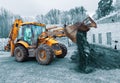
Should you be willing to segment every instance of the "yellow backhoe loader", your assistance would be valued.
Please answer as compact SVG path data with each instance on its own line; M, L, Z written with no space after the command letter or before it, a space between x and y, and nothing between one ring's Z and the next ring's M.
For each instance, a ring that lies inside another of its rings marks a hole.
M55 39L54 37L49 35L49 31L46 29L46 25L44 24L33 22L23 22L22 20L18 19L17 18L13 24L11 31L10 31L8 44L5 46L5 50L10 50L11 52L11 56L15 56L16 61L22 62L27 60L29 56L30 57L36 57L37 62L43 65L47 65L51 63L54 57L54 55L58 58L63 58L65 57L67 53L67 49L65 45L61 44L56 40Z

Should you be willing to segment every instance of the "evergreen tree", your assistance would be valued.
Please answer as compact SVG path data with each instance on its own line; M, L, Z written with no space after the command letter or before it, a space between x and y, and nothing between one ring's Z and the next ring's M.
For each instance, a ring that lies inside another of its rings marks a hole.
M81 22L86 16L86 11L84 7L82 6L80 7L75 7L75 8L70 10L69 13L73 24L74 23L80 21Z
M65 24L73 24L77 22L81 22L86 16L86 11L84 7L82 5L81 7L77 7L73 8L68 11L65 11L61 12L61 11L56 9L52 9L45 15L37 15L36 18L37 21L42 23L51 24L62 24L60 23Z
M49 19L49 22L47 23L54 24L58 24L59 22L60 10L54 9L53 9L49 11L45 16L48 21Z
M70 22L69 23L70 19L69 16L69 12L65 11L63 12L62 12L61 16L60 20L61 18L61 23L64 24L69 24Z
M12 13L7 10L3 8L1 8L0 11L0 37L4 37L4 38L8 37L8 35L9 33L14 20L17 19L21 18L21 17L17 15L13 15Z
M36 18L37 22L42 23L46 23L45 20L45 19L44 15L37 15Z
M113 9L113 5L112 7L113 0L100 0L100 2L98 4L98 8L96 12L98 15L98 19L105 16L110 14L110 12L112 12L114 8Z

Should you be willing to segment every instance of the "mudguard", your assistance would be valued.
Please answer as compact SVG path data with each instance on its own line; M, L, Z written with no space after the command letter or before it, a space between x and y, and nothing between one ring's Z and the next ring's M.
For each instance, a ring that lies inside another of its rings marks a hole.
M19 44L23 45L25 48L29 48L29 44L28 43L23 41L20 41L16 43L16 46Z

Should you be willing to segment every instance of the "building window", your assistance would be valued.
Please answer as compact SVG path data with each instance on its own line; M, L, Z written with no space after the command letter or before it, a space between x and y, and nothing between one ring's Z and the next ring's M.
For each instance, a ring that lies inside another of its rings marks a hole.
M95 40L95 34L93 34L93 43L97 42Z
M99 32L98 37L99 44L102 44L102 34L100 33Z
M111 37L111 32L107 32L109 33L106 33L107 39L107 45L111 45L112 38Z

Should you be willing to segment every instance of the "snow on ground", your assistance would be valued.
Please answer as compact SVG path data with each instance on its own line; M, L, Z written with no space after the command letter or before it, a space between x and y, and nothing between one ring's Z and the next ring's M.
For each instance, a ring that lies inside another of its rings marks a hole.
M0 51L3 50L4 50L4 45L5 47L8 41L8 38L0 38Z
M59 59L55 58L53 62L49 65L45 66L43 65L39 65L35 59L32 59L26 62L20 63L15 61L14 57L10 57L10 53L8 52L2 52L0 50L0 83L119 83L120 81L120 73L119 75L120 69L112 69L108 70L96 69L97 70L89 74L85 74L75 71L76 65L76 64L71 62L70 57L75 50L77 50L74 48L76 48L74 44L72 44L71 47L68 47L68 53L66 57L62 59ZM62 43L63 43L67 46L66 38L61 39L57 39Z

